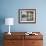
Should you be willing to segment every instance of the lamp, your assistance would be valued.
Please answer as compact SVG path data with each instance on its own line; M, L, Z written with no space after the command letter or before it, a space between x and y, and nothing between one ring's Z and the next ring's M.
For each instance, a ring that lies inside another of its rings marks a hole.
M8 34L11 35L10 30L10 25L14 25L14 19L12 18L5 18L5 25L9 25L9 30Z

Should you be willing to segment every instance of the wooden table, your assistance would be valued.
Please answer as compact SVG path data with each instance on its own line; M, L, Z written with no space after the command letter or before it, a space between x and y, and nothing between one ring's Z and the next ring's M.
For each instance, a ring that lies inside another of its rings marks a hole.
M39 32L34 32L32 33L37 33L39 35L25 35L26 32L11 32L11 35L8 35L6 31L4 34L4 46L43 46L43 35Z

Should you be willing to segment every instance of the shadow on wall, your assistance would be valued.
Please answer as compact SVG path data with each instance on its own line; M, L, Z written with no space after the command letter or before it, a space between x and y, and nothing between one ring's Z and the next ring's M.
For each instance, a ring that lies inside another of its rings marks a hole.
M5 22L5 17L4 16L0 16L0 46L3 46L3 35L4 33L2 31L2 26Z

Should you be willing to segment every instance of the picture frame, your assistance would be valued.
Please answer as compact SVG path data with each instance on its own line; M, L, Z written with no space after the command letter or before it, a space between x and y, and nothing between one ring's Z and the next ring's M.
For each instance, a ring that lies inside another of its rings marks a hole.
M19 9L18 12L18 22L21 23L36 23L36 9Z

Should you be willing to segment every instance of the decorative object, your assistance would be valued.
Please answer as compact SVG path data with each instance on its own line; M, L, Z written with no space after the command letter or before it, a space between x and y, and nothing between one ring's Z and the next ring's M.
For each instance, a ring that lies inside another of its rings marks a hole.
M19 20L18 18L20 24L21 23L36 23L36 9L19 9L18 14L19 12L18 16L19 14Z
M9 25L9 30L8 34L11 35L10 30L10 25L13 25L14 23L14 19L12 18L6 18L5 21L5 25Z
M27 32L24 34L29 35L38 35L38 34L34 32L35 33L31 32Z

